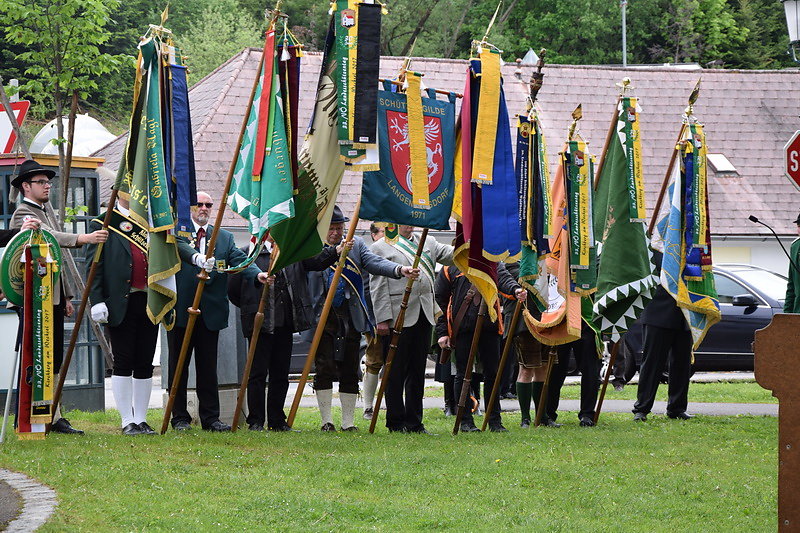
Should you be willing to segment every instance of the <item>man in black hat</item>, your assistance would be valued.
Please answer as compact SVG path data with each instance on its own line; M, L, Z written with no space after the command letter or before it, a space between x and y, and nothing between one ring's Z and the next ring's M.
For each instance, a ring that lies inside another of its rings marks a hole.
M50 199L51 181L55 175L54 171L43 167L35 161L27 160L21 164L17 175L10 183L18 189L23 197L13 214L10 224L10 228L24 228L27 220L36 219L41 221L41 228L54 236L60 247L80 247L85 244L95 244L107 241L108 231L100 230L84 234L77 234L59 231L63 227L46 213L45 206ZM64 316L71 316L74 310L71 301L73 295L67 293L68 289L58 280L54 288L53 328L54 356L53 365L56 381L63 359L64 335ZM83 432L72 427L67 419L60 417L60 406L55 406L56 412L50 430L59 433L82 434Z
M800 237L791 243L790 254L791 261L789 267L787 289L783 312L788 313L800 313L800 298L798 298L797 291L800 290L800 272L793 266L792 261L795 265L800 264ZM797 232L800 236L800 213L794 222L797 226Z
M331 411L333 381L338 380L342 414L341 430L352 431L358 429L354 424L354 413L358 389L358 370L361 334L373 328L374 320L368 313L366 302L369 298L369 286L364 271L370 274L391 277L397 279L401 277L414 278L419 277L419 270L390 261L371 252L362 238L355 237L334 296L332 309L324 326L324 331L316 358L316 371L314 385L321 417L323 431L335 431ZM310 294L315 301L315 313L318 322L332 278L335 264L324 271L309 273ZM335 205L325 246L338 246L342 240L345 222L349 221Z

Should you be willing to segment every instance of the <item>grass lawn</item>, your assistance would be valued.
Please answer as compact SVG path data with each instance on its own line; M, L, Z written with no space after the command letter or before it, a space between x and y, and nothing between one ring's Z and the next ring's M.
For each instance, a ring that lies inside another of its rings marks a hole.
M120 434L118 413L69 413L72 423L88 432L84 437L52 435L42 442L11 440L0 446L0 466L27 474L57 489L59 509L42 531L177 531L258 530L350 531L363 530L402 531L427 529L473 531L533 530L538 531L766 531L775 530L777 489L777 419L770 417L698 417L686 423L655 417L646 423L634 424L628 415L605 413L598 428L581 428L571 422L561 428L520 429L518 413L504 415L509 433L449 435L453 422L436 409L426 411L426 426L438 436L388 434L383 426L369 436L366 421L360 420L360 433L320 434L316 410L301 409L295 426L303 432L288 434L263 433L211 434L199 430L156 436L125 437ZM161 411L151 411L150 424L159 428Z
M719 382L715 383L691 383L689 391L689 402L715 403L778 403L777 399L770 392L754 382ZM609 384L604 398L614 400L627 400L636 401L637 385L626 385L622 391L617 391ZM580 399L580 384L572 384L562 386L561 399ZM425 396L438 397L443 396L443 389L439 387L428 387L425 391ZM667 401L667 385L660 385L656 399L658 401Z

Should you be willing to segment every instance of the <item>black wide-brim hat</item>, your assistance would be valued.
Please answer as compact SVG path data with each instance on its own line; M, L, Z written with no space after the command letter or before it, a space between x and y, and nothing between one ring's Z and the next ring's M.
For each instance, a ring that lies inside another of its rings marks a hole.
M799 213L795 221L793 222L797 225L800 225L800 215Z
M42 166L34 160L25 160L20 166L17 176L11 182L12 186L20 188L23 182L37 175L45 175L48 179L52 180L55 175L55 171L46 168Z
M350 219L344 216L341 208L337 205L335 205L333 211L331 220L331 224L348 222Z

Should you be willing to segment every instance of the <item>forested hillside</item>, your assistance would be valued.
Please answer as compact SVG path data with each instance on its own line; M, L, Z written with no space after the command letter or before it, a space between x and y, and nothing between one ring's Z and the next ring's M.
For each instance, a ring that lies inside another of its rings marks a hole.
M793 66L786 53L788 38L781 3L777 0L629 0L627 12L628 63L697 62L719 68L769 69ZM528 49L548 48L548 62L575 64L621 64L620 0L504 0L489 40L504 50L506 62L523 56ZM388 15L383 18L382 53L388 55L407 55L416 37L413 55L450 58L468 57L471 39L481 37L497 5L496 0L387 0ZM184 0L170 3L167 25L174 31L178 43L188 55L192 81L196 81L245 46L259 46L264 25L264 9L271 6L260 0ZM94 75L95 86L81 91L80 112L88 112L104 120L113 130L125 129L131 96L135 45L150 23L157 23L164 6L150 0L90 0L108 7L107 15L97 20L108 38L97 45L100 52L117 61L116 70ZM319 50L326 32L328 3L320 0L284 0L282 8L289 14L288 28L311 50ZM15 24L0 29L0 72L4 79L18 78L22 84L34 77L26 73L32 63L19 55L38 43L20 44L9 35ZM53 117L52 89L32 82L23 96L38 102L34 116L40 121ZM0 3L0 16L9 21L9 11L28 8L39 10L76 2L72 0L7 0ZM17 17L17 25L31 24L34 17ZM81 17L80 4L72 19Z

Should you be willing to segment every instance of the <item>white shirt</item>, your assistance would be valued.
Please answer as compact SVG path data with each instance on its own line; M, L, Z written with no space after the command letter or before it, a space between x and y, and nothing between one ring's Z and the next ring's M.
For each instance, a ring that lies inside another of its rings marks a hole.
M195 235L197 235L198 229L203 228L205 232L205 236L198 241L196 241L197 247L199 253L205 256L206 254L206 238L208 234L208 224L201 226L192 220L195 230Z

